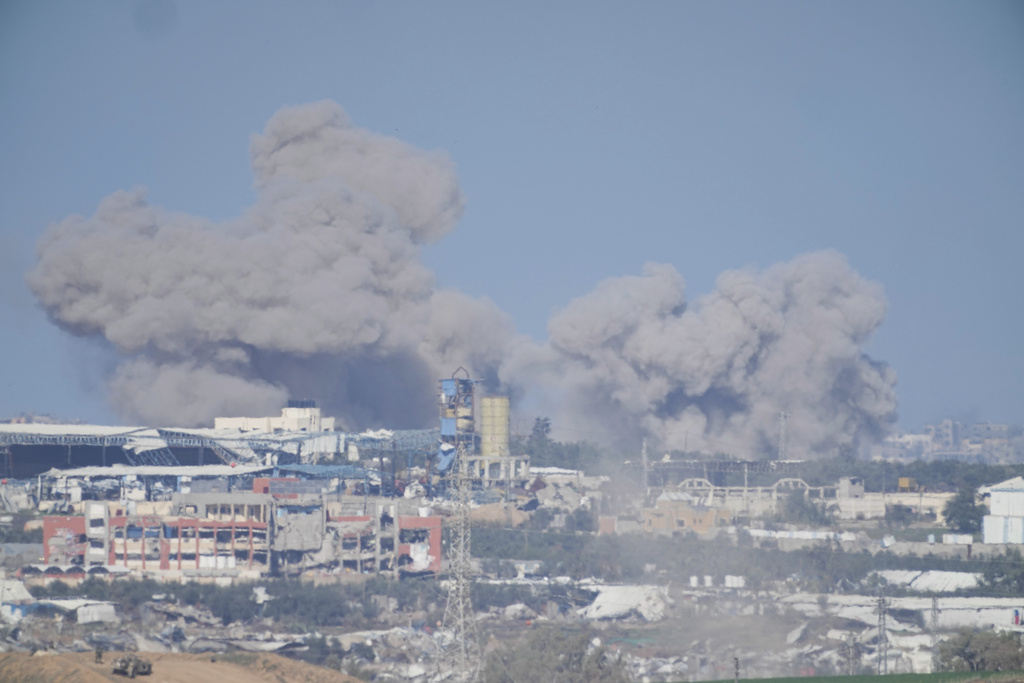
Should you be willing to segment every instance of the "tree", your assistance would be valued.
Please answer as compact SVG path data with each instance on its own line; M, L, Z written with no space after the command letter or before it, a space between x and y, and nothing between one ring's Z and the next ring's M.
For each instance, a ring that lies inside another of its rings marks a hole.
M987 508L976 503L977 491L975 486L963 486L953 498L949 500L943 510L943 514L946 520L947 526L959 533L975 533L981 529L982 519L987 512Z
M0 544L11 543L43 543L43 530L41 526L26 531L25 526L29 519L28 516L19 514L13 518L9 524L0 525Z
M526 450L531 456L533 463L538 466L546 466L550 464L554 443L550 438L551 423L549 418L543 417L536 417L531 433L526 442Z
M884 521L886 526L890 528L904 528L911 524L914 520L914 515L913 511L910 507L898 504L886 505Z
M1024 558L1019 550L1015 548L1004 550L1004 555L1000 558L993 558L987 564L983 572L984 584L995 593L1014 596L1024 594Z
M815 502L807 498L804 489L796 489L791 491L783 503L779 516L780 521L801 524L806 524L816 526L831 526L834 521L834 510L830 510L823 502Z
M524 443L515 445L522 447L531 458L531 465L538 467L546 467L551 466L584 470L589 474L604 473L608 463L603 459L601 450L593 444L586 442L563 443L550 439L551 421L546 417L536 417L531 433Z
M536 417L530 438L533 440L545 440L549 438L551 427L551 422L549 418L545 417Z
M940 667L944 670L961 671L1018 671L1024 668L1024 652L1018 635L1013 633L973 632L964 628L956 635L940 645L939 650Z

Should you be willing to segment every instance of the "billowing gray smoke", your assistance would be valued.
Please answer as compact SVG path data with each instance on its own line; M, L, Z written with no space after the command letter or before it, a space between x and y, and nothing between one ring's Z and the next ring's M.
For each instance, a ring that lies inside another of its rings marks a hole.
M149 206L143 191L118 192L102 201L93 218L70 217L49 229L38 244L38 264L27 281L55 323L74 334L105 339L122 358L109 381L110 401L126 420L180 426L209 424L215 415L276 414L287 396L313 396L348 428L428 426L435 420L434 381L462 365L491 389L511 391L525 416L549 415L562 438L604 441L650 439L658 446L762 454L777 440L779 411L791 414L786 430L794 451L826 451L878 435L893 420L893 373L863 356L860 350L885 313L881 288L862 279L835 253L810 254L762 273L726 272L714 293L687 306L681 278L671 266L649 265L642 276L609 280L556 315L550 323L550 342L538 343L516 334L511 320L489 301L435 288L432 273L420 262L419 246L440 239L455 227L465 203L449 158L353 126L338 104L322 102L281 110L251 142L251 158L260 197L240 218L222 224Z
M416 353L432 319L433 275L419 262L419 244L437 239L455 227L464 202L452 164L443 155L425 153L401 142L354 127L337 104L324 102L280 111L250 146L259 195L256 205L239 219L220 224L151 207L142 191L118 192L104 200L91 220L74 216L51 228L38 245L39 262L27 281L56 323L77 334L103 336L126 358L110 380L111 400L125 418L152 424L208 424L215 415L276 414L288 394L320 397L327 410L348 417L350 426L394 420L399 427L420 424L435 413L430 405L436 372Z
M570 303L549 321L549 344L518 347L502 368L503 379L522 392L537 397L536 412L552 416L554 426L577 438L591 434L649 436L657 446L754 457L777 453L781 412L786 412L787 454L793 457L835 452L881 436L895 418L894 372L863 355L861 348L884 317L886 304L880 287L859 277L840 255L831 251L804 255L761 273L746 270L728 271L719 277L716 291L687 306L682 278L670 265L647 264L641 277L622 277L603 282L593 292Z

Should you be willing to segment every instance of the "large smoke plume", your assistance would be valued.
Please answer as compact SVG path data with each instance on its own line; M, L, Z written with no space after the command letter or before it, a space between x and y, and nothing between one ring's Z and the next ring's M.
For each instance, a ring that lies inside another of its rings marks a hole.
M788 413L787 434L793 453L827 452L879 436L894 419L893 372L863 355L862 348L885 314L881 287L860 278L836 252L808 254L760 273L742 270L723 273L714 293L688 304L681 276L669 265L648 264L642 275L610 279L552 316L547 343L518 336L510 318L489 301L434 287L433 275L420 261L419 247L453 231L465 203L450 159L353 126L338 104L323 102L279 111L251 142L251 161L259 194L256 204L239 218L221 224L148 205L143 190L117 192L103 200L92 218L73 216L51 227L38 243L38 263L27 282L53 320L72 334L105 339L122 358L108 382L110 402L127 421L184 426L209 424L216 415L275 414L287 396L313 396L347 428L429 426L435 421L434 381L462 365L494 391L509 391L526 415L549 415L562 438L631 443L645 436L658 446L720 451L751 458L771 452L778 437L780 410Z
M556 314L549 323L550 343L516 351L502 370L507 383L520 389L538 387L539 409L575 434L645 434L663 447L749 455L777 453L781 412L787 413L786 432L791 454L832 453L881 436L895 415L894 372L863 355L861 348L884 317L885 301L879 286L858 276L839 254L830 251L804 255L761 273L747 270L728 271L719 277L715 292L687 305L682 278L670 265L647 264L642 275L609 279Z

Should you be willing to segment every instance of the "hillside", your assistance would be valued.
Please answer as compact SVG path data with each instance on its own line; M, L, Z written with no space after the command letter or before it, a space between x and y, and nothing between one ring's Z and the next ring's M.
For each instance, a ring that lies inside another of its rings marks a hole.
M146 683L284 683L358 683L358 679L338 672L271 654L246 654L210 655L158 653L145 653L146 657L153 663L153 674L136 679ZM111 673L111 664L117 653L105 653L103 665L94 663L94 653L56 654L52 655L13 653L0 653L0 679L6 683L108 683L112 681L122 683L129 679Z

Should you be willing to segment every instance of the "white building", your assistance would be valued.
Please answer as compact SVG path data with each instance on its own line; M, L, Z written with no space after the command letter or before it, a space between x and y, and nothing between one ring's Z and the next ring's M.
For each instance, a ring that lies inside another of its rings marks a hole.
M989 505L990 513L983 518L983 543L990 544L1024 543L1024 477L1017 477L988 487L982 487L981 492L989 494Z
M289 400L289 406L282 409L282 415L278 417L215 417L215 429L234 429L244 432L257 432L272 433L276 431L305 432L335 431L335 417L322 417L320 408L315 406L315 402L307 400Z

